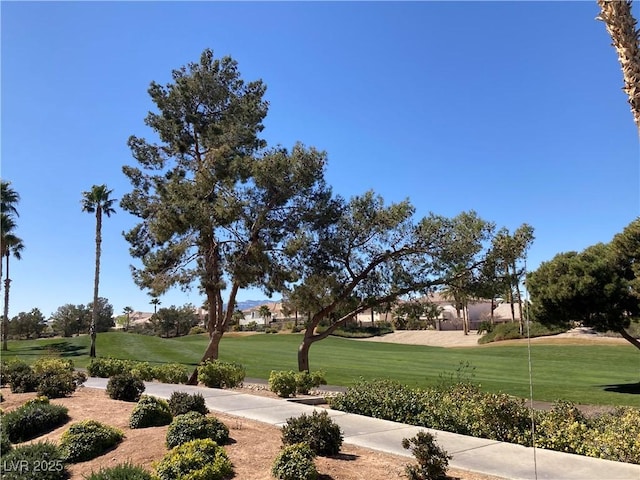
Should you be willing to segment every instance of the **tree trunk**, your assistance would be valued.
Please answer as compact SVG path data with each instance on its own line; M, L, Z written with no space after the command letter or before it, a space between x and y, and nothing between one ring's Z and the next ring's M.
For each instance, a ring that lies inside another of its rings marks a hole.
M94 287L93 302L92 315L90 329L91 344L90 347L90 358L96 358L96 332L97 322L99 281L101 245L101 206L97 204L96 211L96 253L95 264Z
M494 316L495 300L493 296L492 296L491 300L491 304L490 309L491 307L490 316L490 324L493 325L494 323Z
M619 332L622 336L623 338L629 342L634 346L639 349L640 349L640 341L629 334L624 328L620 328Z
M303 340L298 349L298 368L300 372L305 371L309 371L309 353L310 347L313 342L312 337L307 337L306 332Z
M208 360L214 360L218 359L219 351L219 345L222 338L222 333L218 331L214 331L210 336L210 339L207 347L199 363L200 365ZM187 382L187 385L197 385L198 367L196 367Z
M11 281L9 277L9 258L10 254L8 249L6 255L6 267L5 278L4 307L4 311L2 325L2 351L8 351L8 340L9 320L8 316L9 312L9 289Z

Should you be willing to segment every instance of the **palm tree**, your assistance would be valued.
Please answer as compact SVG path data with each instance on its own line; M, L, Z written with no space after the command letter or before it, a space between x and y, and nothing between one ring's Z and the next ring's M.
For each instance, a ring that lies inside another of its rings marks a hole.
M3 255L6 261L5 278L4 306L3 329L3 338L2 351L8 351L7 336L8 338L9 300L10 281L9 272L9 261L12 254L17 260L21 259L21 252L24 248L23 240L9 232L3 232Z
M623 89L627 95L635 123L640 132L640 30L635 29L637 22L631 12L632 1L628 0L596 0L601 9L598 19L604 22L613 42L612 44L616 50L623 72L624 85Z
M266 304L259 307L259 312L258 312L261 318L263 318L264 324L266 327L267 323L267 319L271 317L271 312L268 306Z
M125 308L124 306L123 312L126 316L126 322L124 330L128 330L130 323L130 316L134 311L132 307L128 306L126 306Z
M109 198L112 191L108 189L106 185L94 185L90 191L82 192L82 211L90 213L95 213L96 219L96 253L95 262L94 291L92 315L90 330L91 342L90 353L90 357L95 358L96 329L98 309L96 308L98 304L98 297L100 266L101 242L102 214L109 216L116 211L113 206L116 200Z
M161 304L161 302L157 297L153 297L149 304L154 304L154 316L157 312L157 306Z
M19 214L16 206L20 199L19 195L11 186L10 181L0 181L0 280L2 277L2 259L6 256L6 277L5 282L4 317L2 323L2 350L6 351L8 347L7 343L9 318L8 317L9 293L9 286L10 282L9 273L9 260L12 253L17 260L21 258L21 252L24 247L23 241L13 233L17 225L14 219L19 216Z

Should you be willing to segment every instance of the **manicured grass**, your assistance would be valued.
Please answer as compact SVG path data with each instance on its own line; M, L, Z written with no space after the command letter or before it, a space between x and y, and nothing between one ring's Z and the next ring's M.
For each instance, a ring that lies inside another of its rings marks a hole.
M525 345L493 345L468 348L444 348L369 342L330 337L311 346L310 361L312 370L323 369L330 385L350 385L360 378L391 378L412 386L426 386L438 383L443 375L454 375L459 366L467 362L473 367L473 380L481 384L485 391L501 391L521 397L529 397L528 353ZM548 345L534 344L531 349L535 400L553 401L561 398L578 403L640 406L640 396L632 386L640 381L640 352L630 345ZM97 347L98 355L156 363L175 362L191 365L197 364L207 344L206 334L168 339L117 332L98 334ZM271 370L297 370L297 348L301 340L300 334L257 335L248 336L224 336L220 350L222 360L239 362L245 366L248 376L267 379ZM54 353L73 359L76 366L86 366L89 362L88 353L89 337L9 342L9 351L3 354L2 359L19 358L30 362L42 355Z

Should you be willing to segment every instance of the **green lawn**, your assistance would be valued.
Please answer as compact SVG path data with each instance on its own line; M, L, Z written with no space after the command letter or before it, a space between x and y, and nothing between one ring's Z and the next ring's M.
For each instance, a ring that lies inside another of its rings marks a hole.
M500 391L523 397L529 396L528 354L526 346L500 345L481 346L472 348L444 348L381 343L330 337L312 346L310 356L311 370L324 369L329 384L350 385L359 378L392 378L409 385L424 386L437 383L443 373L454 373L461 363L469 362L474 368L474 379L487 391ZM640 380L640 352L630 345L547 345L533 344L532 349L534 396L536 400L552 401L560 398L578 403L640 406L640 394L636 385ZM98 355L158 363L175 362L194 365L199 361L207 342L207 337L202 335L169 339L116 332L98 334L97 347ZM220 350L222 360L235 361L245 365L248 377L267 378L271 370L297 369L296 351L302 336L298 334L260 335L238 337L224 336ZM58 354L74 360L76 366L86 366L88 362L88 336L72 338L9 342L9 352L3 352L2 359L19 358L30 362L43 355Z

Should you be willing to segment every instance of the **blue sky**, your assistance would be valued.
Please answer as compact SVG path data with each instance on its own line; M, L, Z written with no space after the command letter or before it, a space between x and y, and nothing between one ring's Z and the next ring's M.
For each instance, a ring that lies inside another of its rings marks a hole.
M420 216L432 212L451 216L472 208L486 219L513 230L526 221L535 228L536 239L527 259L531 270L558 253L608 241L640 214L639 141L622 88L621 70L604 25L595 20L599 8L594 2L378 2L280 3L174 2L1 2L2 116L2 178L10 181L21 196L18 233L26 242L22 261L12 261L10 317L37 306L47 316L64 303L87 303L92 299L95 217L80 211L81 191L105 182L118 200L131 189L120 168L134 162L125 142L130 135L150 136L142 120L153 106L146 91L151 81L167 83L172 70L197 59L206 47L237 60L244 80L262 79L268 87L266 97L271 104L263 137L272 145L292 146L296 141L328 151L327 179L337 193L347 197L373 189L390 202L410 197ZM149 296L134 285L128 268L132 261L121 233L136 224L136 218L121 210L104 222L100 294L111 301L117 314L127 305L150 312ZM161 298L162 306L203 303L196 288L189 294L174 290ZM241 292L239 300L263 298L258 291Z

